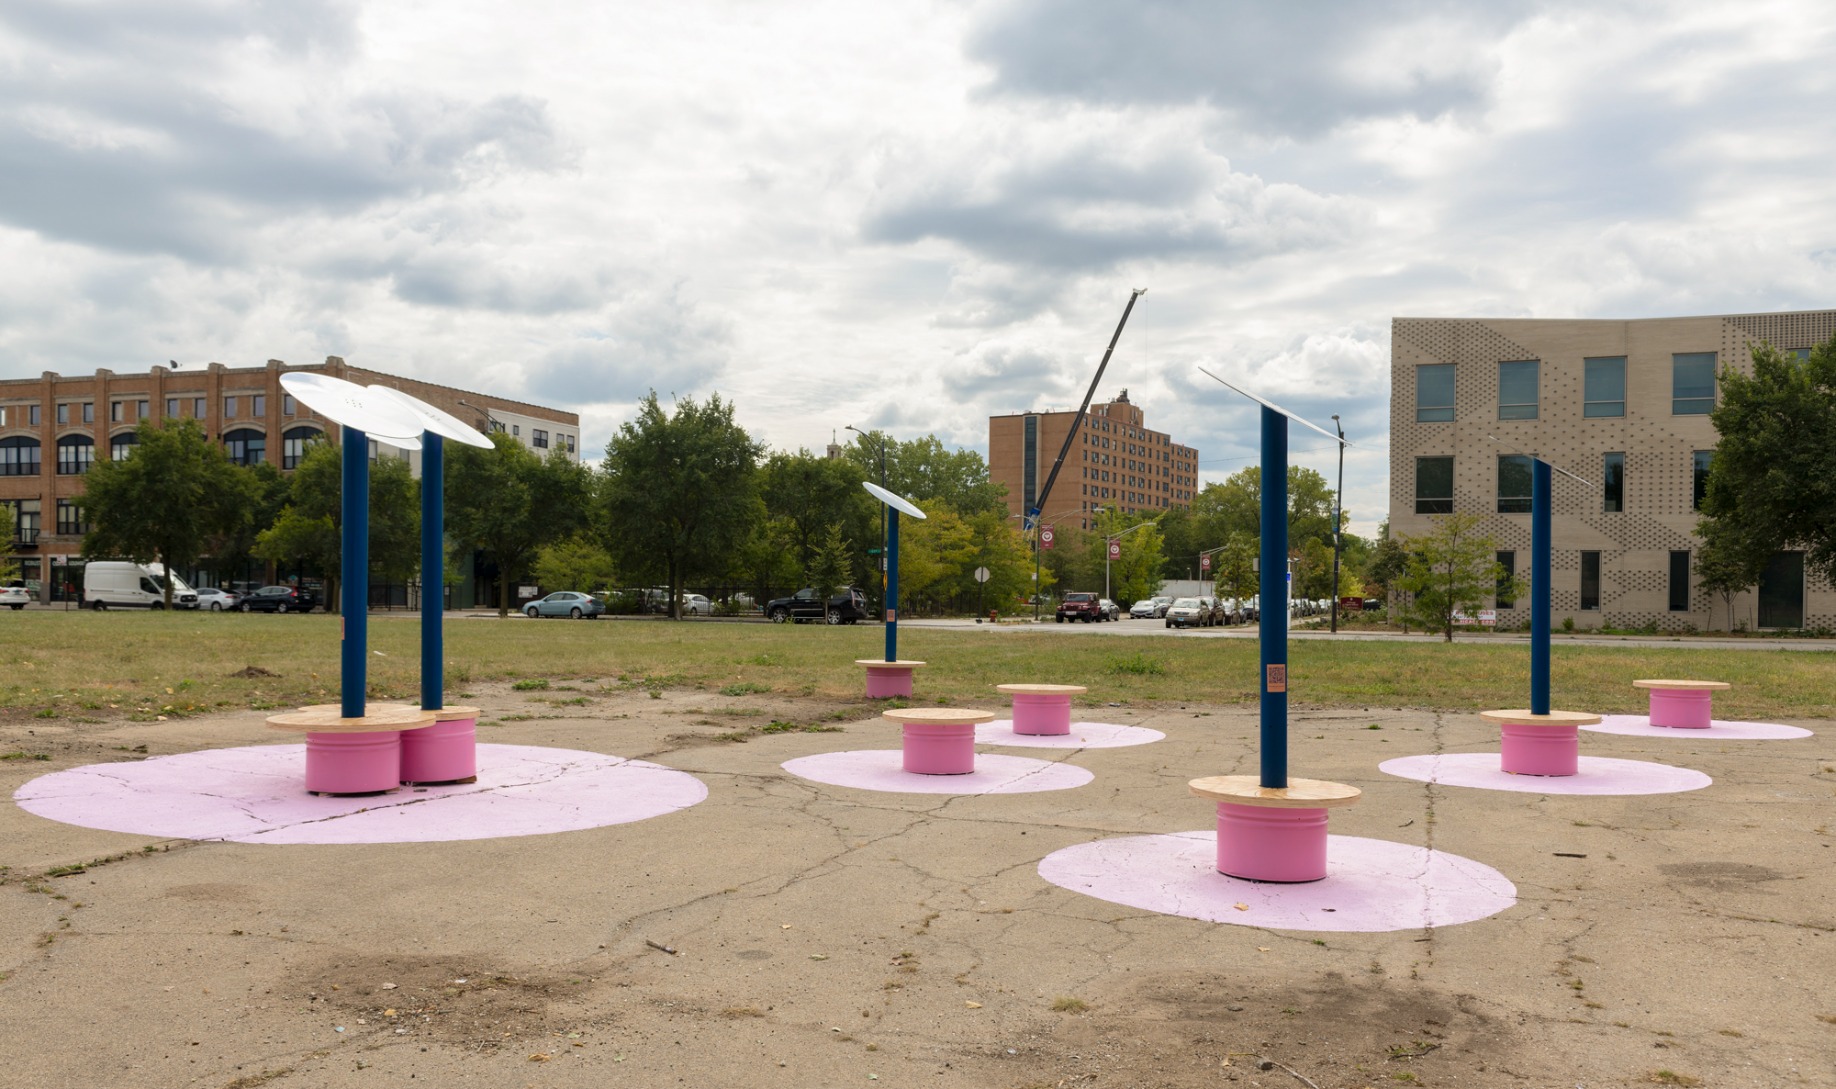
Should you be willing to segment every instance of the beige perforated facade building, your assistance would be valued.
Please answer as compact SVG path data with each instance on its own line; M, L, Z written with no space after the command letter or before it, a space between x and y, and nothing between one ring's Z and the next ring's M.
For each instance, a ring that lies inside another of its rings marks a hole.
M1571 618L1576 627L1747 628L1836 627L1836 591L1805 569L1801 552L1779 553L1757 591L1735 597L1731 609L1695 585L1696 513L1717 438L1709 417L1721 367L1751 373L1751 346L1760 340L1800 354L1836 334L1836 311L1630 320L1566 320L1397 318L1392 324L1391 530L1409 535L1431 532L1434 514L1480 514L1505 566L1526 575L1530 559L1529 468L1521 453L1535 453L1591 483L1586 487L1557 474L1553 495L1552 605L1556 624ZM1526 622L1528 600L1497 602L1501 625Z

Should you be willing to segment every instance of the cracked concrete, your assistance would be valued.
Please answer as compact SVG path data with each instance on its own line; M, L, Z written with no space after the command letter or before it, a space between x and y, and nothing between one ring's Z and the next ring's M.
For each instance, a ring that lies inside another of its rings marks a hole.
M1755 743L1590 735L1588 752L1699 768L1715 785L1686 795L1582 797L1445 788L1378 773L1388 757L1495 749L1497 731L1474 717L1415 710L1295 709L1289 736L1294 773L1359 785L1365 798L1333 816L1333 834L1435 848L1496 867L1518 887L1517 906L1469 925L1366 934L1228 927L1106 903L1041 881L1040 858L1095 839L1204 829L1210 808L1185 792L1186 779L1254 769L1253 707L1106 708L1107 720L1166 732L1159 744L1053 754L1096 775L1077 790L973 797L871 793L799 780L778 769L795 756L896 745L896 731L866 704L676 691L597 694L579 716L502 722L532 705L520 693L480 688L485 742L575 749L659 762L707 783L707 801L658 819L551 835L430 843L277 846L179 841L87 829L0 807L0 1087L462 1085L962 1086L1295 1086L1276 1061L1331 1089L1397 1081L1464 1086L1638 1086L1664 1069L1715 1087L1826 1085L1836 1080L1836 900L1831 894L1836 757L1823 722L1812 739ZM37 774L118 758L142 743L154 754L272 742L258 714L157 723L82 724L30 737L52 760L0 766L6 795ZM763 734L735 744L694 721L757 708L780 720L834 722L842 732ZM29 726L0 723L0 742L19 747Z

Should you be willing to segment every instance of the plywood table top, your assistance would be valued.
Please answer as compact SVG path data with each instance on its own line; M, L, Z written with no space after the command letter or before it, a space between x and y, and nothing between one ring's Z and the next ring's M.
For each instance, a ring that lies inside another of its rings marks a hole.
M992 712L971 709L934 707L930 708L904 708L884 710L881 715L890 720L905 723L935 725L973 725L992 721L996 715Z
M1601 723L1601 716L1589 713L1568 711L1554 711L1541 715L1535 714L1527 709L1510 709L1485 711L1480 713L1482 718L1503 725L1542 727L1566 729Z
M1035 684L1021 683L1019 684L1002 684L995 686L999 692L1014 694L1027 694L1050 695L1064 694L1069 695L1087 693L1087 686L1056 684Z
M1639 679L1632 682L1635 687L1662 690L1714 690L1729 689L1732 685L1727 682L1674 679Z
M1285 788L1262 788L1258 776L1244 775L1202 777L1188 782L1191 794L1218 802L1274 808L1305 808L1312 809L1338 807L1354 804L1361 796L1361 789L1349 785L1317 780L1290 777Z
M872 669L876 667L886 669L897 668L908 669L926 666L925 661L905 660L888 661L881 659L865 659L863 660L856 660L856 664Z
M267 719L268 726L273 729L313 733L377 732L410 730L432 725L436 722L435 714L412 706L367 704L366 715L355 718L344 718L338 705L323 705L272 716Z

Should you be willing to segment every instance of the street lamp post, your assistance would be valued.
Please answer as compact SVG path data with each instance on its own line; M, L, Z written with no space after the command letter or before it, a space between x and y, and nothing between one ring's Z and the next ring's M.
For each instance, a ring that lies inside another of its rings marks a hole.
M1334 556L1331 592L1332 598L1330 630L1336 634L1338 626L1339 604L1339 579L1342 538L1342 502L1344 431L1338 415L1334 413L1332 417L1338 434L1338 482L1335 495L1334 530Z
M887 508L883 502L880 510L882 538L879 563L881 578L880 596L881 611L884 615L887 591ZM876 437L880 467L879 484L882 489L886 488L886 462L884 437ZM852 431L864 438L869 434L852 425L845 425L844 429Z

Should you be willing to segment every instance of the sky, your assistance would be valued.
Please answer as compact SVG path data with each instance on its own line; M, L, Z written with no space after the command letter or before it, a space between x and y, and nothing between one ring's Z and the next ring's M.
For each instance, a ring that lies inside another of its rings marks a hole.
M1130 0L574 3L141 0L0 1L0 379L179 363L314 363L336 354L356 365L580 412L584 452L598 452L643 395L730 399L740 423L772 449L820 448L848 424L985 451L989 414L1076 407L1133 288L1145 288L1097 395L1127 391L1152 427L1200 450L1202 484L1256 463L1256 409L1198 372L1202 366L1322 423L1344 419L1347 528L1369 535L1387 508L1389 320L1397 316L1628 318L1818 308L1836 301L1836 6L1809 0L1718 2ZM1333 444L1296 431L1294 460L1336 477Z

